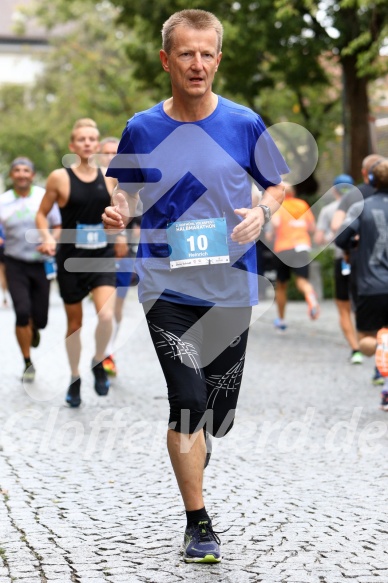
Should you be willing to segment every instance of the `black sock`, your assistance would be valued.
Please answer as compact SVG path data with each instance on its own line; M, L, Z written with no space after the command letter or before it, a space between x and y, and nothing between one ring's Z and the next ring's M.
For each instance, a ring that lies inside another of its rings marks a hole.
M352 351L352 355L356 353L361 352L357 349L353 350Z
M26 366L30 366L32 363L30 357L24 357L25 364Z
M200 508L202 509L191 511L186 511L187 522L187 526L191 525L192 524L197 524L201 521L206 520L210 523L211 521L206 511L206 507Z

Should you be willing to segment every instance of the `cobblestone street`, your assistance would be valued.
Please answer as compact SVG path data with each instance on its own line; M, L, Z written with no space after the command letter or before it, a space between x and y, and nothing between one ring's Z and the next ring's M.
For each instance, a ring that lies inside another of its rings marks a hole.
M82 407L73 411L63 402L70 376L64 347L65 313L55 283L52 288L49 324L31 357L37 370L35 383L24 386L20 379L23 365L14 334L14 314L10 308L0 310L2 390L0 423L0 583L174 583L178 582L231 583L388 583L387 469L388 414L379 410L380 390L372 385L373 359L355 367L348 363L349 351L339 330L334 303L324 301L319 321L310 322L304 303L290 303L287 314L289 329L281 334L272 327L276 311L269 298L261 304L260 316L251 328L244 380L234 429L223 440L213 440L213 454L205 475L206 506L216 531L228 531L221 535L223 559L220 565L186 565L179 554L185 525L185 515L166 451L165 438L168 409L165 385L133 287L129 290L116 356L118 372L107 398L95 395L90 364L93 355L95 318L91 301L84 301L85 319L82 335Z

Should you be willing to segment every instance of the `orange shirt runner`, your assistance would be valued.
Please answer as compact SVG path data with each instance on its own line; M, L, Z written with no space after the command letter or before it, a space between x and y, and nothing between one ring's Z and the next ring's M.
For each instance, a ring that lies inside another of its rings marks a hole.
M311 250L311 239L309 233L313 231L315 226L315 218L307 202L303 200L295 198L286 198L282 205L273 218L273 225L275 229L274 253L278 253L282 251L293 249L297 251L307 250Z

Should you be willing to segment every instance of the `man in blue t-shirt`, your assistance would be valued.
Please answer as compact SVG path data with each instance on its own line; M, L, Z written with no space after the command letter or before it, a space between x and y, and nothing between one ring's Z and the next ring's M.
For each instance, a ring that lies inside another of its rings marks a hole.
M170 411L167 439L168 450L186 510L187 522L184 541L184 558L186 562L217 562L221 561L220 542L205 508L202 489L203 471L209 459L209 435L223 437L232 428L243 371L251 308L258 301L255 242L265 224L282 203L284 191L280 175L289 171L258 114L215 94L212 90L213 79L221 61L222 25L214 15L202 10L184 10L171 16L162 27L163 48L160 52L161 66L171 77L172 97L130 119L123 133L117 155L111 163L106 175L118 178L118 189L113 198L115 205L106 209L102 219L106 228L123 229L134 212L139 194L143 205L140 243L136 263L136 271L139 277L139 298L143 305L152 340L167 383ZM264 194L252 197L252 182Z

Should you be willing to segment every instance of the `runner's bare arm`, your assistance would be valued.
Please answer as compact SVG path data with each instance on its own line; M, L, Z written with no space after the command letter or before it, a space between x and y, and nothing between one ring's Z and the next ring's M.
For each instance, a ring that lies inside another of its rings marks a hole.
M58 237L59 239L60 230L53 235L50 231L49 224L47 217L53 206L60 198L60 190L62 169L54 171L48 177L46 185L46 191L36 215L36 225L40 232L42 238L42 242L38 249L42 254L55 255L55 253Z
M252 243L258 238L264 225L264 216L263 209L257 206L250 209L245 208L235 209L235 213L244 219L233 229L231 237L233 241L237 242L240 244ZM264 193L260 202L263 205L268 206L273 214L280 208L284 198L284 186L282 182L277 185L269 187Z
M341 209L337 209L334 214L332 219L331 226L331 230L335 233L341 226L344 221L346 216L346 212L345 211Z
M117 187L118 183L116 178L104 176L106 187L111 197L112 197L116 187Z
M128 254L129 248L126 234L118 234L115 239L114 247L115 257L118 258L125 258ZM116 178L104 176L105 181L107 189L111 197L112 198L118 188L118 182Z
M253 181L251 189L252 203L252 208L256 206L261 203L262 194L261 192L254 182Z

